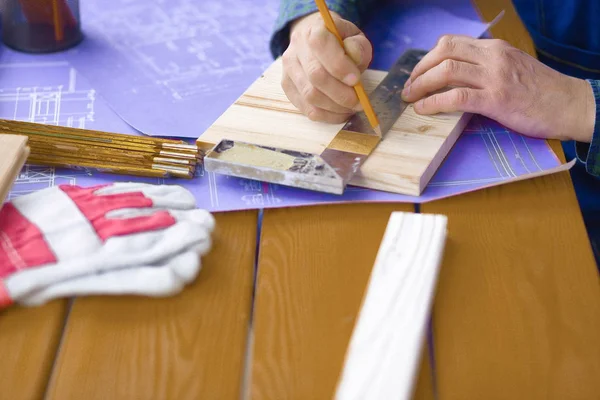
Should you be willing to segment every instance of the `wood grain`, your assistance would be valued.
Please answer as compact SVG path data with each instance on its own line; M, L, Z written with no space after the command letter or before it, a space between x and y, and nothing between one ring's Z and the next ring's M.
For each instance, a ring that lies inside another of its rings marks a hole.
M528 32L510 0L473 0L473 4L484 21L492 21L503 9L505 13L501 20L493 27L490 30L493 37L502 39L533 56L535 56L535 50L533 42Z
M485 398L490 399L522 398L533 399L597 399L600 392L600 343L596 335L600 330L600 294L596 267L568 173L561 173L531 180L493 188L423 205L422 212L443 213L449 217L449 234L434 313L437 383L441 397L445 399ZM507 10L507 16L491 31L495 35L534 55L533 45L509 0L475 0L485 18L490 19L502 9ZM551 146L563 162L564 156L559 142L552 141Z
M449 235L434 312L434 326L439 390L444 399L484 398L489 399L521 398L536 399L593 399L600 393L600 342L597 335L600 330L600 294L596 267L567 173L555 175L495 188L421 206L422 212L446 214L449 219Z
M281 86L282 62L277 59L203 134L198 138L198 146L207 149L225 139L316 154L320 154L327 148L344 124L332 124L312 121L298 111L288 99ZM411 195L420 194L456 141L470 118L470 114L458 113L446 113L433 116L422 116L415 113L413 105L409 105L374 150L351 181L352 185ZM364 87L369 94L387 74L383 71L366 70L363 76Z
M392 211L413 211L412 205L381 205L347 204L334 206L321 206L287 209L266 210L262 230L253 331L254 341L250 385L251 399L332 399L358 311L387 222ZM420 398L433 398L429 373L428 355L425 351L416 392Z
M164 299L152 299L125 297L91 297L76 300L65 332L65 338L52 379L48 399L200 399L238 399L240 394L244 366L252 296L257 216L256 212L216 214L217 221L213 249L203 261L203 267L196 281L179 295Z
M362 399L412 399L423 343L427 345L426 337L431 306L433 302L439 270L443 256L446 235L447 217L440 215L394 212L390 217L379 248L347 350L345 360L336 391L335 398L339 400Z
M66 314L66 300L51 302L44 306L32 308L13 306L0 312L0 366L0 393L7 398L18 399L41 398L46 388L61 336ZM28 154L27 136L0 135L0 208L4 201Z
M67 312L67 300L57 300L40 307L31 308L15 306L0 312L0 367L0 397L8 399L37 399L42 398L47 387L55 357L57 353Z

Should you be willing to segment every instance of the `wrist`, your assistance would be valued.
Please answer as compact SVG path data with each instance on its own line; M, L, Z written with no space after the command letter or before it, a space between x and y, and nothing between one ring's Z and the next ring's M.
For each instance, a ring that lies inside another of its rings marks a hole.
M572 130L569 135L571 140L583 143L590 143L592 140L596 123L596 102L593 90L591 86L586 80L576 78L572 78L574 89L571 104L573 111L569 113L572 117L570 128Z

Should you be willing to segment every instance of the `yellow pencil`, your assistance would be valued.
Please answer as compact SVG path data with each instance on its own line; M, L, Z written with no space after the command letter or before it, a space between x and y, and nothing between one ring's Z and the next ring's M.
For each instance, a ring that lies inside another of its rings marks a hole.
M369 121L369 122L376 133L380 136L382 135L378 119L373 109L369 99L360 80L354 87L360 102ZM337 29L325 2L324 0L315 0L316 4L328 30L336 36L343 49L344 47L343 41Z

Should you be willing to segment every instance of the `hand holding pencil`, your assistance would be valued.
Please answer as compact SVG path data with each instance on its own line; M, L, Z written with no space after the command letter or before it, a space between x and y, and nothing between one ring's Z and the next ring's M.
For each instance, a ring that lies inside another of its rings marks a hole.
M343 48L336 36L326 25L321 13L317 12L297 20L291 28L290 44L282 56L283 68L282 86L289 100L304 114L313 120L334 123L344 122L357 111L362 111L364 107L361 103L354 87L360 80L361 73L368 67L372 58L372 46L360 29L350 22L341 18L334 12L329 12L344 46Z

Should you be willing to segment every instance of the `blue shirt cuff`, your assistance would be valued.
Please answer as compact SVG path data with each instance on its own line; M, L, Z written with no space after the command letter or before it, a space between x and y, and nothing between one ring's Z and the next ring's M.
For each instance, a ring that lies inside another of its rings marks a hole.
M590 85L594 95L596 108L595 112L596 114L595 125L591 143L587 143L575 142L575 147L577 159L584 164L588 173L596 177L600 177L600 80L596 80L588 79L587 81Z
M290 35L290 23L299 18L318 11L317 7L314 0L281 0L278 16L275 25L274 32L270 41L270 50L273 58L277 58L283 54L289 45ZM357 25L360 23L360 13L357 4L357 0L325 0L329 10L335 12L345 19Z

